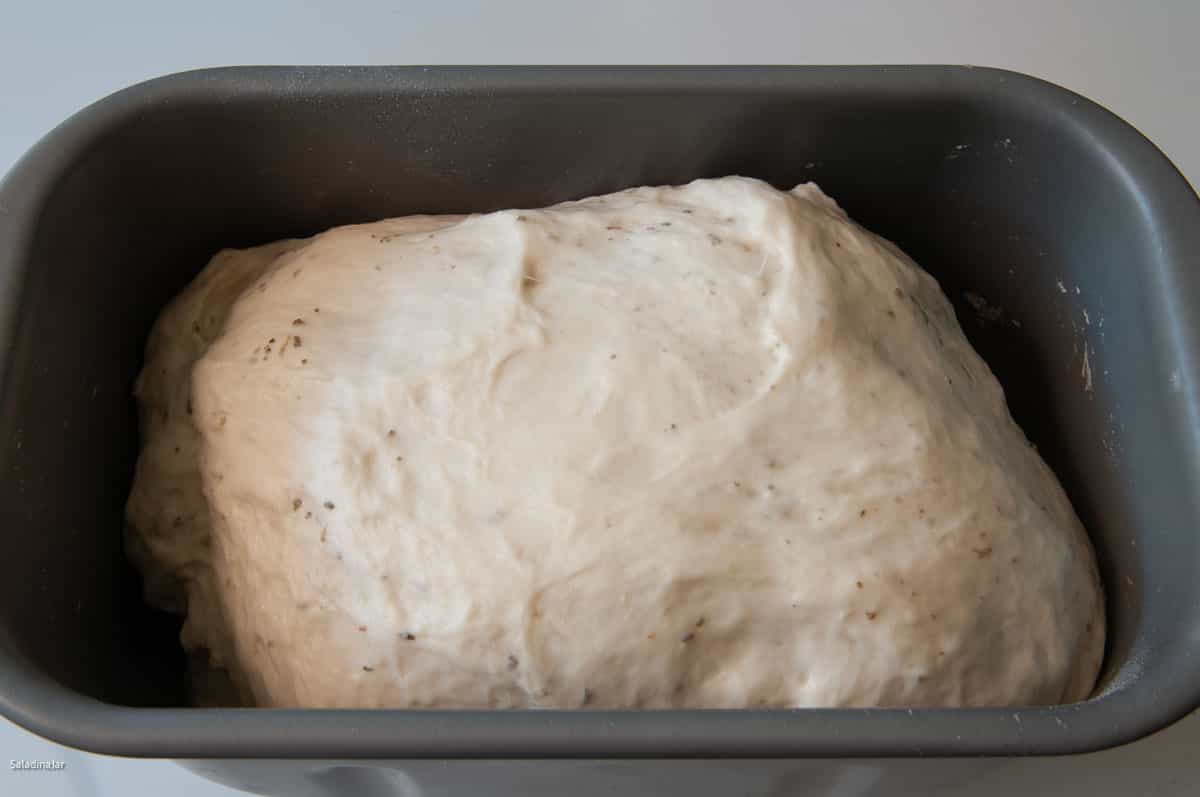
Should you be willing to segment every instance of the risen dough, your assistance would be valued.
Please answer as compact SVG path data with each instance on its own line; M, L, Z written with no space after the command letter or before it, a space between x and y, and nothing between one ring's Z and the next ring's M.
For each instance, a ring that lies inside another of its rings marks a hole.
M1048 704L1084 698L1095 681L1105 638L1101 593L1092 551L1064 492L1008 415L1000 386L968 344L935 281L890 244L861 229L812 184L781 193L758 181L731 177L674 188L642 188L538 210L459 217L412 217L335 229L314 238L222 253L160 317L137 389L145 443L129 505L131 551L145 572L149 600L188 613L182 642L230 670L246 697L270 706L691 707Z

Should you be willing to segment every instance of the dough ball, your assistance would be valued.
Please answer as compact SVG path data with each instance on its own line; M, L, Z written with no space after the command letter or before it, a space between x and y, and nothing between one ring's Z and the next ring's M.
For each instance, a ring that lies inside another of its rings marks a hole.
M137 387L145 441L129 506L131 551L145 574L149 600L187 614L183 644L229 672L245 699L267 707L620 707L961 706L1050 704L1083 699L1094 686L1105 638L1101 588L1087 537L1056 479L1012 421L995 378L969 345L937 283L892 245L857 226L812 183L784 193L753 179L727 178L668 188L640 188L552 207L463 217L411 217L335 229L310 239L220 254L158 320Z

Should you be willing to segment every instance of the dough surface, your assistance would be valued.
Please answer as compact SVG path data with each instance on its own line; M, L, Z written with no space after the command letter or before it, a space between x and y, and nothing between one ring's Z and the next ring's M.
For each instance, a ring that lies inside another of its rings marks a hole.
M1083 700L1096 680L1104 643L1103 601L1093 551L1061 487L1009 416L1000 386L968 343L936 282L892 245L858 227L812 183L782 193L754 179L726 178L667 188L641 188L547 208L461 217L409 217L335 229L313 238L218 254L155 324L136 391L142 412L143 448L128 508L130 553L143 571L149 601L186 614L183 645L231 673L244 698L267 707L699 707L1032 705Z

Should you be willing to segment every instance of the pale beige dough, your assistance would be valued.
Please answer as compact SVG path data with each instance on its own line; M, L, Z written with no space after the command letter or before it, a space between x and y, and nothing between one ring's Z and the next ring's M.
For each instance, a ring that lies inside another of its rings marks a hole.
M1062 488L1008 415L999 384L966 341L938 284L892 245L858 227L812 183L783 193L755 180L725 177L674 188L640 188L545 209L460 217L413 217L340 228L309 239L221 253L164 313L153 331L138 386L145 441L129 506L131 552L144 572L150 601L187 613L183 644L231 670L245 697L266 706L661 707L1019 705L1078 701L1094 687L1105 638L1102 596L1092 550Z

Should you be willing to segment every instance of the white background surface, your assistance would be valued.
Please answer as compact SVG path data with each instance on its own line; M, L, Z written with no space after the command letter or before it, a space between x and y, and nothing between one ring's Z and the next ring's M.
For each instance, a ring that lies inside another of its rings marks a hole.
M1029 0L898 2L856 0L810 2L639 0L572 2L426 0L420 3L222 0L182 3L161 0L55 1L0 0L0 173L54 125L89 102L142 79L189 68L230 64L729 63L963 63L1007 67L1050 79L1098 100L1129 120L1155 141L1196 185L1200 183L1200 1L1182 0L1148 2ZM980 778L951 792L962 797L1067 795L1183 797L1200 793L1200 713L1159 734L1125 748L1085 757L980 764ZM0 719L0 795L19 797L120 797L145 794L196 797L242 794L202 780L170 764L89 756L49 744ZM65 760L67 769L57 772L13 772L8 761L21 758Z

